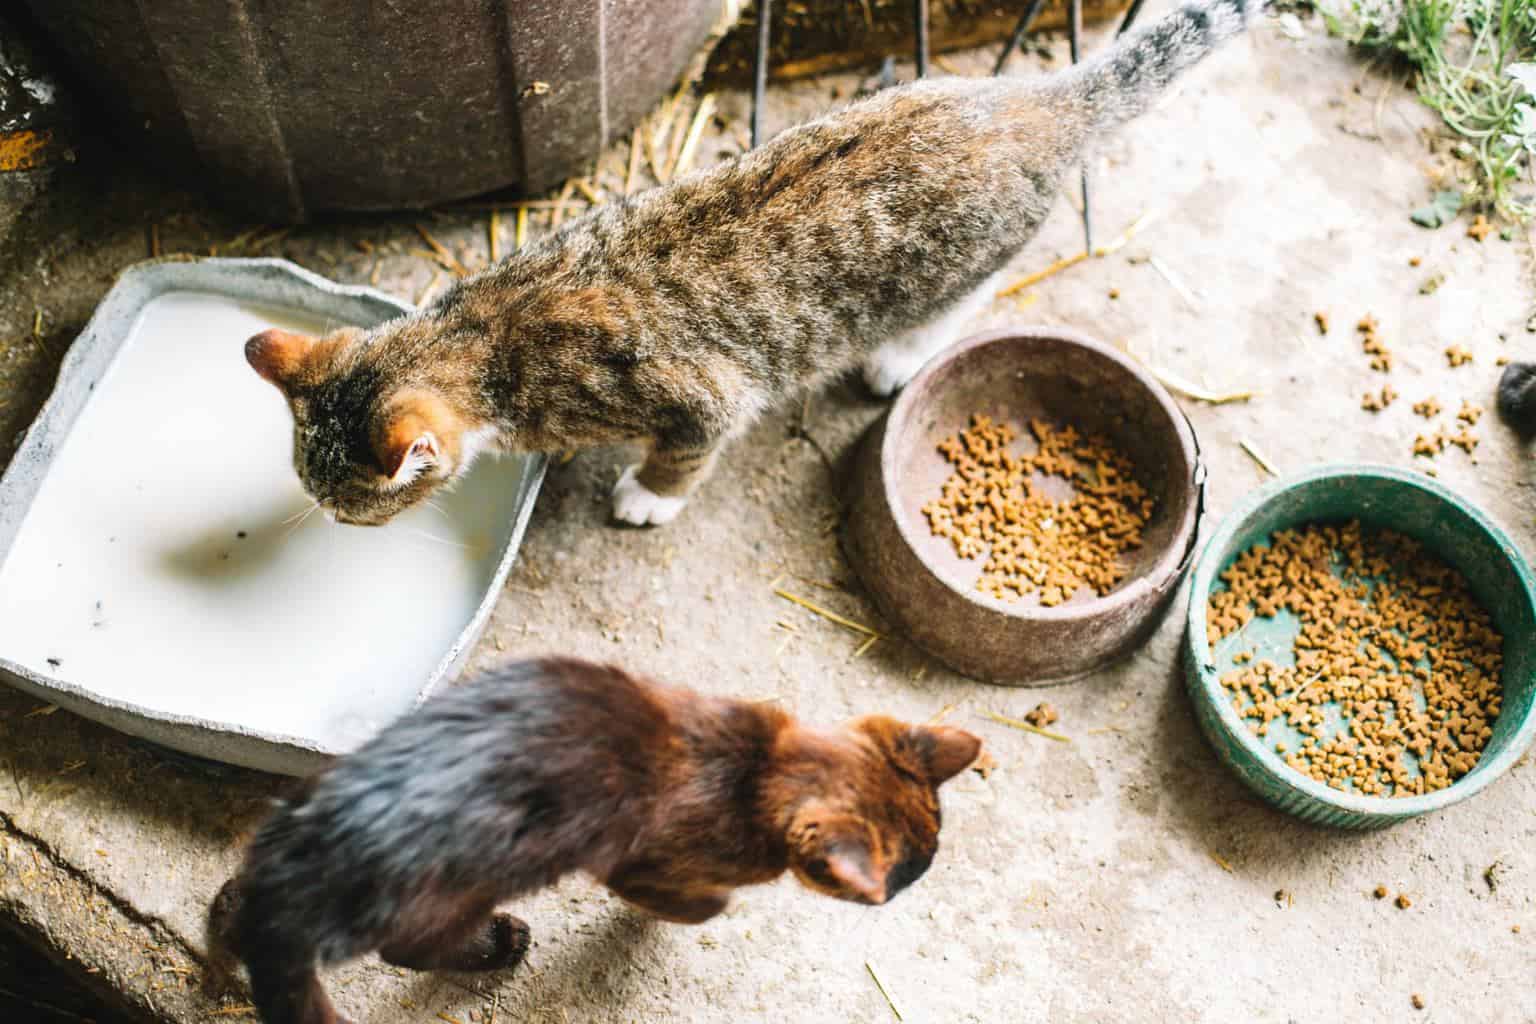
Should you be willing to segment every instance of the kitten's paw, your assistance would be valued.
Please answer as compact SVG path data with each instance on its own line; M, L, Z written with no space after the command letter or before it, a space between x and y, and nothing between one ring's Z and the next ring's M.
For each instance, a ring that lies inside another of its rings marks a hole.
M613 515L616 520L633 525L660 525L673 521L687 503L687 497L670 497L656 494L642 484L637 477L639 466L634 464L626 469L615 486L613 493Z
M878 350L867 359L863 368L863 376L868 387L875 396L884 398L894 394L907 384L923 365L924 359L919 355L901 351Z

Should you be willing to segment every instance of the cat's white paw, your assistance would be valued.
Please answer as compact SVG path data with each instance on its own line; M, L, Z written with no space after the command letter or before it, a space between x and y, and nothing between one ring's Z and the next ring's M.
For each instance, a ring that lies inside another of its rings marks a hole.
M863 368L863 375L869 389L878 397L889 397L906 385L922 367L925 361L922 354L894 349L883 349L877 351L867 358Z
M659 525L671 522L682 510L687 502L687 497L670 497L656 494L642 484L637 477L639 465L632 465L623 472L613 490L613 515L616 520L634 525Z

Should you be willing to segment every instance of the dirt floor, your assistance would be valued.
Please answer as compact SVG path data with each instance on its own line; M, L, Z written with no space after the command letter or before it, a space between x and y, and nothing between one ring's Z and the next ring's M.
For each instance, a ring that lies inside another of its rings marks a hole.
M861 639L774 596L772 580L858 621L883 626L840 555L836 535L844 457L883 408L851 381L766 418L733 448L716 476L674 525L646 531L609 526L607 495L628 453L589 452L551 469L516 569L474 664L551 650L609 659L710 691L775 701L819 723L875 710L922 720L953 704L948 720L983 735L1000 766L986 779L970 773L946 789L944 845L930 874L889 907L867 910L814 897L788 882L742 893L728 914L698 929L659 925L632 914L586 880L571 880L523 907L537 939L527 967L492 977L410 976L368 959L329 979L341 1007L370 1022L893 1021L1536 1020L1536 771L1528 758L1473 801L1384 832L1350 835L1305 826L1255 800L1218 762L1197 731L1177 667L1182 618L1176 610L1145 649L1117 668L1045 693L972 684L895 638L856 656ZM1169 100L1102 147L1092 164L1101 241L1153 209L1162 216L1114 256L1079 265L995 304L977 326L1038 321L1082 328L1201 388L1258 391L1247 403L1185 402L1210 464L1210 513L1219 516L1267 476L1239 443L1245 439L1282 472L1328 461L1376 461L1431 470L1498 518L1528 554L1536 541L1531 452L1488 416L1476 452L1415 459L1413 401L1492 403L1497 358L1536 355L1528 239L1468 238L1465 221L1428 232L1407 219L1431 192L1430 119L1397 74L1366 67L1310 20L1297 40L1268 23L1199 68ZM252 1019L233 1002L219 1018L197 992L202 913L281 781L188 766L9 691L0 700L0 915L148 1022ZM368 282L413 300L447 280L420 251L419 223L472 267L486 262L489 216L482 212L348 220L275 235L155 183L130 155L83 143L75 164L53 168L0 217L0 461L43 400L60 356L122 266L159 251L284 256L341 281ZM851 94L855 76L776 86L767 124L774 131ZM1078 250L1082 233L1067 196L1016 267L1021 276ZM698 156L702 164L740 150L746 97L727 92ZM1062 744L995 724L983 712L1020 716L1045 696L1061 711ZM1390 376L1371 371L1352 325L1369 312L1397 358ZM619 145L601 164L598 186L622 189L629 149ZM1018 58L1012 72L1032 75L1065 62L1065 43L1053 38L1050 58ZM1403 397L1381 414L1361 410L1361 396L1389 381ZM991 52L946 58L943 73L985 74ZM1412 896L1406 911L1369 895L1378 884ZM1452 370L1442 352L1453 343L1472 350L1472 363ZM498 217L503 252L513 244L513 214Z

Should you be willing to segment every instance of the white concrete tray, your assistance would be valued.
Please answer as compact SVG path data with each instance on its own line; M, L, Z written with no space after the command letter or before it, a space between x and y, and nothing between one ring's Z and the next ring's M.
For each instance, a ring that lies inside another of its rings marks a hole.
M292 476L282 399L243 364L244 324L257 316L316 324L369 326L410 311L409 305L370 288L340 286L282 260L170 260L135 265L120 276L64 359L56 387L0 480L0 678L46 701L147 741L204 758L285 774L306 774L357 745L457 675L490 616L515 556L546 468L543 456L483 459L443 504L435 531L394 525L377 530L310 521L295 542L281 514L306 500ZM202 317L212 297L240 313L193 321L187 377L167 396L144 374L145 346L161 344L155 331L128 345L148 307ZM462 584L448 612L428 597L433 555L399 555L416 535L454 549L450 566ZM259 485L227 463L259 458L265 474ZM95 450L121 433L135 433L135 444ZM258 455L219 459L220 445ZM186 440L176 459L152 458ZM361 566L361 572L327 571L327 565ZM359 544L373 545L367 560L354 557ZM457 540L425 536L452 531Z

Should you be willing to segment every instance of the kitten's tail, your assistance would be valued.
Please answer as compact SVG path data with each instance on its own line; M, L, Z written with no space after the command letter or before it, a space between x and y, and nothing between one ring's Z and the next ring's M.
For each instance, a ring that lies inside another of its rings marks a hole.
M1115 128L1145 111L1178 75L1197 64L1224 42L1243 33L1262 13L1269 0L1193 0L1151 24L1130 33L1101 55L1090 59L1064 76L1064 98L1080 109L1085 107L1088 139Z

